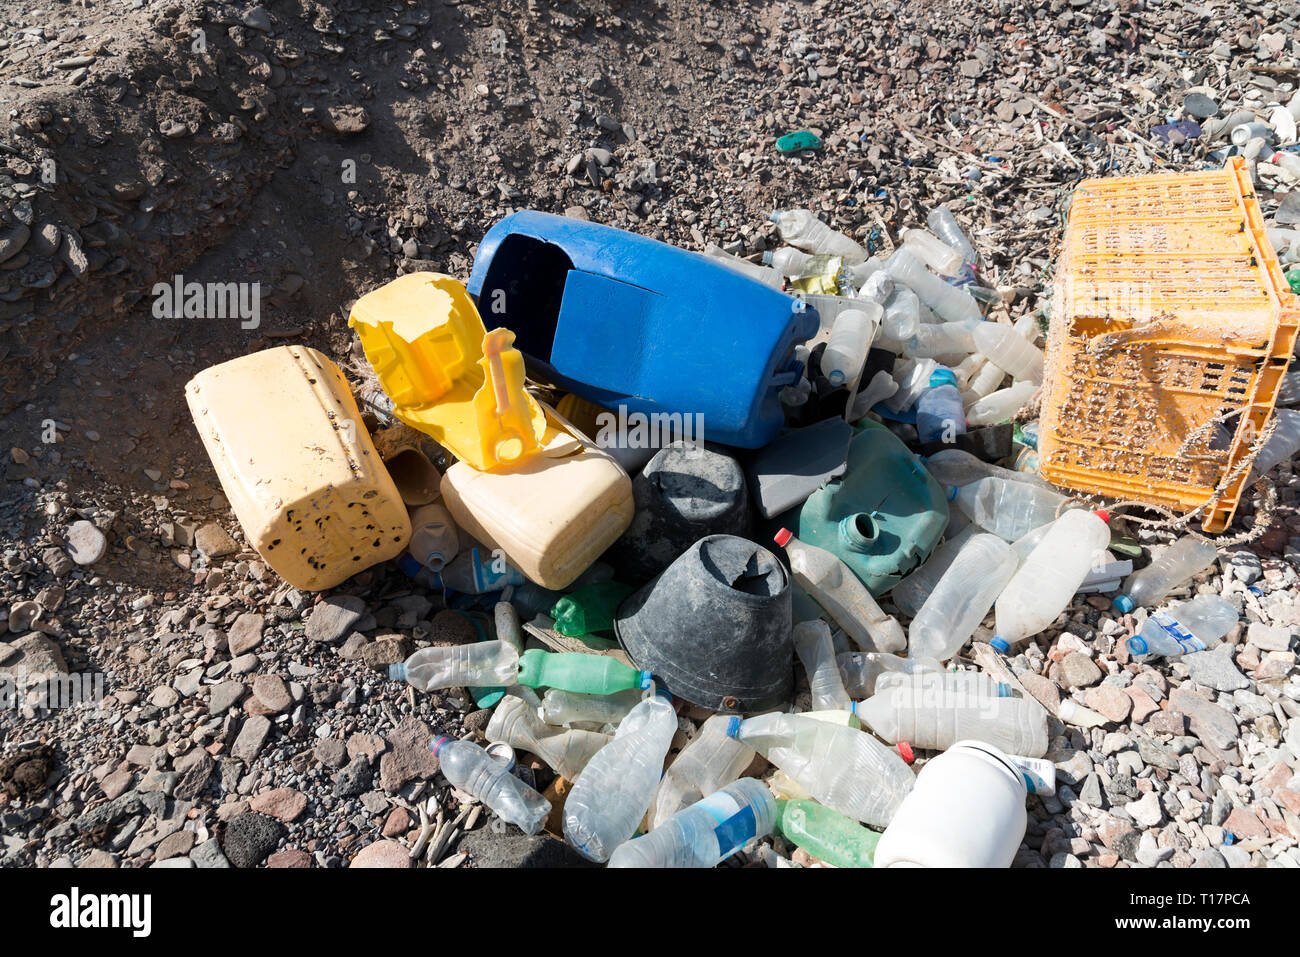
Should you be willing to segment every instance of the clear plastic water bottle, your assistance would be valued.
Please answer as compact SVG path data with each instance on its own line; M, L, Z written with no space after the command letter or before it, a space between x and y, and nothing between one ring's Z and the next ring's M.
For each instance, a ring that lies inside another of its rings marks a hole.
M706 244L704 251L705 255L720 262L735 271L745 275L771 288L781 290L785 284L781 273L765 265L756 264L737 256L732 255L714 244ZM764 262L768 261L765 254Z
M414 509L410 516L412 531L407 550L425 567L435 572L440 571L457 556L460 546L460 533L449 512L443 505L435 503Z
M506 822L517 826L527 834L537 834L552 809L549 801L514 775L506 766L493 759L485 750L470 742L440 737L429 746L440 762L440 770L450 783L478 800Z
M883 305L884 310L877 339L881 347L897 353L902 351L916 335L921 323L920 302L917 296L907 287L898 284ZM887 274L879 274L887 278Z
M547 724L562 726L577 723L589 723L601 726L618 724L641 701L643 692L636 689L626 690L607 695L583 693L551 688L543 695L540 715Z
M884 262L873 256L860 263L849 263L846 259L847 282L855 288L862 289L871 276L884 271Z
M1149 616L1137 635L1128 640L1129 653L1135 657L1150 655L1172 658L1216 647L1224 636L1237 624L1239 616L1232 604L1217 595L1200 595L1188 601L1172 603L1167 609L1156 611Z
M664 761L678 724L676 714L665 692L650 694L622 721L612 741L593 756L569 793L564 806L563 830L566 840L585 857L596 862L606 862L617 847L632 837L650 805L663 770Z
M946 276L958 276L961 272L964 263L961 253L926 230L914 229L903 229L902 233L903 247L911 252L926 265L936 272Z
M988 322L979 324L972 332L975 349L1015 379L1041 383L1043 375L1043 353L1008 325Z
M959 321L957 322L923 323L919 325L914 336L902 347L905 355L920 358L929 358L962 355L971 353L974 349L972 330L974 321Z
M963 262L972 266L977 263L978 257L972 245L960 226L953 213L945 206L940 206L931 210L927 217L927 225L932 232L961 256Z
M908 249L898 249L886 262L885 269L893 279L906 285L941 318L948 321L957 321L970 319L979 320L982 316L979 305L966 291L950 285L927 269Z
M929 388L921 394L916 406L916 425L919 441L923 444L939 441L950 443L956 442L956 436L967 432L967 422L953 371L941 367L931 374Z
M1038 702L1023 698L994 697L976 689L948 687L937 681L925 682L925 674L908 678L909 683L889 686L856 705L856 713L879 736L891 743L906 741L913 747L943 750L964 739L984 741L1006 751L1040 758L1046 753L1048 744L1046 712Z
M905 633L899 623L883 611L867 589L846 564L833 553L800 541L783 527L773 539L786 549L791 571L797 583L815 599L862 650L894 652L902 650L906 645Z
M1265 474L1280 462L1293 459L1300 448L1300 411L1288 409L1277 409L1274 414L1276 419L1275 431L1256 455L1253 465L1254 474Z
M784 772L813 799L863 823L879 827L887 825L913 785L915 777L899 755L862 731L794 714L771 713L741 721L735 732L737 737L757 750Z
M916 359L904 358L894 362L893 375L898 384L898 390L884 402L886 408L896 412L900 412L913 406L919 397L929 386L929 377L939 366L932 358Z
M1039 526L1052 522L1056 518L1058 509L1067 501L1064 495L1027 482L994 477L987 477L957 488L955 498L957 505L975 524L1009 542L1013 542Z
M873 301L882 306L892 297L895 291L895 285L891 277L881 269L872 273L861 283L857 293L857 299Z
M649 820L653 830L682 809L737 780L753 761L756 752L749 746L731 735L728 730L737 727L741 719L735 716L713 715L704 721L695 737L691 739L669 766L660 783L653 801Z
M922 459L923 465L936 481L945 486L964 486L983 478L995 478L1045 487L1045 483L1039 478L989 463L962 449L944 449Z
M847 709L851 705L851 700L843 685L837 666L830 628L822 619L799 622L793 629L793 643L797 654L809 678L813 710Z
M962 671L923 669L911 673L891 672L880 676L876 682L876 693L880 694L898 687L908 687L914 692L963 693L979 698L1004 698L1014 696L1008 684L996 681L988 675L974 671Z
M795 280L816 277L838 279L843 275L847 279L842 256L834 254L807 254L791 247L784 247L774 252L764 252L763 257L764 267L772 267L783 276Z
M947 661L963 647L992 607L994 602L1018 567L1018 561L1010 545L993 534L977 534L967 540L917 613L909 628L909 654Z
M506 641L494 640L444 647L427 647L416 652L403 663L389 665L389 679L404 680L418 690L426 692L440 689L462 687L493 687L513 684L518 676L519 655L516 649Z
M890 592L889 597L894 604L907 615L915 617L941 577L951 565L965 542L980 531L977 525L968 524L965 528L947 538L936 547L926 562L901 580Z
M1104 511L1092 512L1072 509L1061 516L1024 561L995 603L996 635L990 645L1004 653L1021 640L1037 634L1050 625L1068 606L1076 591L1110 541L1109 517Z
M850 652L837 655L836 662L844 687L851 698L863 699L871 696L880 678L888 674L908 674L941 670L941 663L935 659L918 658L902 658L886 653L864 652Z
M828 226L816 217L811 211L804 209L788 209L770 212L768 219L776 224L783 241L808 253L835 255L843 257L845 264L850 266L862 263L868 259L868 253L851 239Z
M820 361L820 369L832 386L848 385L856 381L862 369L882 312L881 307L875 303L863 302L862 307L844 311L836 318L828 341Z
M1134 607L1155 605L1176 589L1210 567L1218 559L1218 549L1211 541L1187 536L1166 546L1148 566L1131 574L1124 584L1121 592L1113 600L1114 608L1125 613L1132 611Z
M966 412L967 421L972 426L990 425L1009 420L1031 399L1038 390L1039 386L1031 382L1015 382L1011 387L994 392L972 404Z
M612 740L612 736L598 732L575 729L562 729L545 724L537 714L538 704L533 704L514 694L507 694L498 702L484 735L490 743L505 743L518 750L525 750L537 756L562 777L570 781L575 780L592 757Z
M777 801L764 782L751 778L743 778L680 811L645 835L619 845L610 858L609 867L680 868L710 868L735 853L751 840L772 833L777 815Z
M508 586L523 586L526 580L522 573L510 566L501 558L493 558L478 547L474 547L467 551L462 551L439 572L435 572L423 565L415 556L408 552L398 558L398 568L428 589L440 591L445 588L465 594L482 594L503 589Z

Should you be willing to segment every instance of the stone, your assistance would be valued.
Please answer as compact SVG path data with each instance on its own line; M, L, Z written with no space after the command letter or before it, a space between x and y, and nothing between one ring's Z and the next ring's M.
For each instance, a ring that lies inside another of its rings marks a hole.
M307 869L311 867L311 856L305 851L295 848L289 848L270 855L266 861L266 868L271 869Z
M1215 848L1206 848L1195 853L1194 858L1193 868L1227 868L1228 865L1222 854Z
M389 665L404 662L411 654L410 642L404 637L399 635L385 635L366 643L354 653L353 659L361 664L386 670Z
M1057 713L1060 703L1060 691L1054 681L1029 671L1017 676L1023 687L1053 715Z
M1248 687L1250 682L1237 668L1233 661L1233 646L1222 644L1213 649L1194 653L1183 656L1182 661L1187 667L1192 681L1212 688L1218 691L1229 692Z
M1122 858L1134 860L1140 837L1139 832L1126 821L1111 814L1105 814L1102 821L1097 827L1097 832L1103 844Z
M194 862L187 857L173 857L162 860L156 860L148 866L151 868L174 869L191 869L195 867Z
M195 831L181 829L169 835L161 841L155 849L154 854L154 860L163 860L189 854L194 845L195 837Z
M1188 716L1191 732L1213 748L1226 751L1235 749L1238 731L1236 721L1225 710L1184 687L1179 687L1170 694L1170 707Z
M354 857L349 866L353 868L409 868L413 866L408 849L402 844L390 839L385 839L371 844L364 848Z
M195 547L209 560L234 554L239 551L239 546L229 534L219 525L215 523L209 523L200 527L195 533Z
M307 807L307 797L301 792L289 787L281 787L259 794L250 801L250 809L271 816L285 823L290 823L297 819Z
M373 779L373 770L369 761L364 755L358 755L344 768L339 773L335 780L334 793L336 797L346 798L355 797L369 790Z
M232 756L250 764L256 759L272 727L271 723L265 716L255 715L247 718L244 722L230 752Z
M1133 701L1125 691L1112 685L1103 685L1085 690L1081 695L1084 705L1100 713L1112 723L1124 722L1133 708Z
M363 107L356 105L329 106L326 112L325 124L329 130L341 135L354 135L363 132L370 125L370 118L368 112Z
M490 827L481 827L464 835L458 846L459 850L467 852L475 867L524 869L566 867L595 867L600 866L585 859L565 842L547 834L527 835L512 827L499 832Z
M430 621L430 631L429 640L435 645L462 644L477 641L479 636L473 624L469 619L453 610L438 611Z
M261 643L263 637L264 615L250 612L239 615L232 624L228 634L228 644L231 657L237 657L258 647Z
M33 632L8 643L9 654L6 661L0 668L0 675L21 676L29 683L42 681L68 673L67 665L59 645L41 632Z
M1186 95L1183 102L1183 109L1185 114L1195 119L1206 119L1218 115L1220 109L1218 104L1206 95L1194 92Z
M401 806L393 808L386 820L381 833L386 838L398 838L404 835L411 829L412 821L409 812Z
M1143 722L1150 716L1160 710L1159 705L1147 692L1137 685L1128 685L1123 690L1133 703L1130 715L1132 722L1137 723Z
M1187 717L1180 712L1160 710L1152 714L1145 727L1152 733L1156 733L1176 735L1183 735L1187 728Z
M1139 736L1137 740L1137 751L1140 758L1145 764L1170 770L1174 770L1180 767L1179 759L1170 751L1144 736Z
M112 854L100 849L95 849L90 852L77 867L81 869L116 869L119 865L117 858Z
M256 677L252 684L252 692L256 699L266 708L269 713L276 714L283 712L290 708L293 702L292 697L282 678L277 675L264 674Z
M340 768L346 763L347 759L345 746L343 742L333 738L327 738L318 741L314 748L313 754L321 764L328 768Z
M134 774L128 769L123 768L109 774L100 782L100 786L106 798L111 799L115 798L126 792L131 786L134 780Z
M240 702L247 692L247 688L243 683L230 680L211 686L208 704L209 715L223 715L232 707Z
M436 774L439 768L439 760L428 748L433 735L424 723L414 717L403 720L386 738L390 750L380 758L380 785L387 793L394 793L411 780L426 779Z
M1098 683L1103 677L1101 671L1093 660L1087 655L1081 652L1071 652L1060 662L1060 667L1062 679L1068 687L1075 688L1087 687Z
M354 624L360 620L366 609L365 601L359 597L351 595L333 595L317 604L306 622L305 635L310 640L322 643L332 643L338 641L350 632Z
M1254 622L1249 625L1247 633L1247 642L1262 650L1284 652L1290 650L1294 637L1292 630L1288 628L1266 624L1261 622Z
M43 562L56 578L62 578L75 568L75 564L63 549L51 546L43 550L41 557Z
M241 18L244 25L262 32L268 32L272 29L268 13L263 5L257 5L245 12Z
M203 792L215 766L213 759L202 748L195 748L173 760L173 769L178 776L172 794L176 799L188 801L194 799Z
M70 526L67 533L67 552L76 564L83 566L93 565L102 558L107 548L106 536L91 521L79 520Z
M273 818L256 812L247 811L233 817L226 825L221 840L221 848L232 865L237 868L252 868L261 863L275 848L284 832L283 826Z
M1220 563L1226 577L1234 577L1247 585L1255 584L1264 576L1261 561L1254 551L1248 548L1243 547L1232 550L1227 556L1220 555Z
M377 760L388 748L388 743L380 736L375 734L358 732L350 736L346 743L347 756L351 759L363 754L370 761Z
M1267 837L1268 829L1255 812L1235 806L1222 825L1223 829L1233 834L1238 840Z
M1164 816L1158 796L1153 790L1137 801L1126 804L1124 809L1136 822L1144 827L1151 828L1160 824Z

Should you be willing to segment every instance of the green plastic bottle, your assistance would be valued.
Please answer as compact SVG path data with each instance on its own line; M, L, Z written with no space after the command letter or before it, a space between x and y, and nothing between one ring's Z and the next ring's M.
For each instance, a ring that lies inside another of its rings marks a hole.
M553 653L531 648L520 657L518 684L534 688L543 687L583 693L604 695L635 688L644 689L650 687L651 673L635 669L610 656L578 653Z
M614 619L617 608L634 590L631 586L615 581L605 581L584 586L559 599L551 609L550 614L555 622L555 630L564 636L577 637L611 630L614 626Z
M777 829L786 839L818 859L842 868L871 868L873 864L875 850L881 834L871 830L839 812L810 800L779 800Z

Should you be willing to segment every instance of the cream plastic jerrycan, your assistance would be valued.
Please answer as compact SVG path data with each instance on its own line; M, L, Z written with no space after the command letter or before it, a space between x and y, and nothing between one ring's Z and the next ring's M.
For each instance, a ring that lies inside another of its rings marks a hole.
M191 414L226 495L248 539L264 561L292 586L309 592L333 587L360 571L400 554L411 536L407 510L364 425L343 373L332 361L311 347L284 346L247 355L203 370L186 383L186 396Z
M631 480L617 462L542 403L548 421L542 451L517 466L481 472L460 461L447 470L441 483L442 500L460 527L478 540L503 551L508 562L535 583L557 591L569 585L624 533L631 523L634 509Z

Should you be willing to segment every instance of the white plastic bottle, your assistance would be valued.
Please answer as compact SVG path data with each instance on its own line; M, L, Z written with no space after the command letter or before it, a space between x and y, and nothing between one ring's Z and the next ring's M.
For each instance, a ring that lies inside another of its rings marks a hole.
M902 650L906 645L905 633L897 621L883 612L868 590L845 563L829 551L801 542L783 527L773 539L786 549L792 573L797 583L815 599L862 650L893 652Z
M842 256L846 265L857 265L868 259L868 253L851 239L828 226L807 209L787 209L769 213L769 220L776 223L783 241L808 253L836 255Z
M1038 384L1031 382L1021 381L1013 383L1011 387L994 392L972 404L967 410L966 417L969 425L974 426L990 425L1009 420L1013 416L1027 403L1038 390Z
M1043 375L1043 353L1014 330L1011 326L986 321L973 330L975 350L984 355L999 368L1012 375L1014 379L1041 383Z
M683 808L737 780L753 761L755 750L731 734L742 719L735 716L713 715L704 721L696 735L670 764L661 781L654 798L649 818L651 827L656 828Z
M992 534L977 534L967 540L917 613L909 628L909 654L945 660L957 653L978 627L1017 568L1018 562L1009 544Z
M817 619L798 623L793 630L793 642L795 650L808 676L812 699L812 710L848 709L851 700L843 685L837 666L830 628L822 619Z
M941 318L947 321L978 320L983 318L978 303L965 291L948 284L941 278L928 271L918 258L906 249L898 249L886 263L885 269L893 279L906 285Z
M889 597L894 604L907 615L915 617L937 583L953 562L965 542L980 531L978 526L969 524L955 534L946 538L936 547L927 561L904 578L891 590Z
M562 729L545 724L537 714L538 704L531 703L514 694L507 694L498 702L484 735L490 743L505 743L518 750L526 750L540 758L559 775L570 781L575 780L592 757L612 740L612 736L598 732L574 729Z
M1061 515L1019 568L995 603L996 636L990 644L1004 653L1021 640L1037 634L1050 625L1067 606L1099 555L1104 552L1110 541L1109 516L1103 511L1070 510Z
M920 326L920 302L916 294L906 287L898 285L884 303L880 329L877 339L881 342L882 347L898 353L916 334Z
M994 363L979 353L973 353L982 358L982 364L975 374L971 376L966 391L977 401L999 391L1008 374Z
M1148 566L1133 573L1125 582L1121 592L1113 600L1114 608L1125 613L1132 611L1134 607L1155 605L1177 588L1211 566L1218 559L1218 549L1212 541L1186 536L1165 547Z
M1013 696L1010 686L980 672L921 669L910 673L894 672L883 674L877 679L875 693L880 694L898 687L907 687L914 693L963 693L978 698L1004 698ZM918 659L922 661L932 661L935 659Z
M459 551L460 533L448 510L440 504L434 503L412 510L410 517L412 532L407 549L423 566L436 572L440 571L457 556Z
M569 793L564 806L563 830L566 840L586 858L600 862L607 861L616 847L631 838L649 807L663 770L664 760L678 725L676 714L667 695L660 692L647 696L621 723L612 741L593 756Z
M920 324L911 340L905 345L904 350L907 355L920 358L930 358L960 353L969 354L975 350L973 332L976 326L981 324L974 320L963 320L950 322Z
M1300 449L1300 411L1288 409L1279 409L1275 411L1276 422L1275 431L1256 455L1253 465L1254 473L1265 474L1282 461L1292 459Z
M446 647L430 647L418 650L403 663L389 665L389 677L393 680L404 680L418 690L427 692L440 689L460 687L489 687L514 684L518 676L519 652L507 641L493 640Z
M643 692L639 689L630 689L607 695L581 693L552 688L547 690L542 699L540 715L547 724L562 726L577 723L590 723L600 725L617 725L640 702Z
M775 825L778 811L776 800L769 788L762 782L752 778L742 778L681 810L647 834L621 844L610 858L609 867L680 868L709 868L735 853L751 840L770 834Z
M943 275L955 277L960 274L963 264L962 254L926 230L908 228L901 231L903 246L934 271Z
M1024 698L992 696L982 689L946 686L936 681L924 681L929 675L915 675L906 680L910 683L887 685L868 700L856 704L856 713L878 736L891 743L908 742L912 747L943 750L964 739L981 740L1004 750L1040 758L1046 753L1048 744L1046 712L1038 702Z
M877 327L882 310L877 304L864 302L862 306L870 308L875 314L874 318L865 308L845 310L836 319L820 362L820 369L833 386L848 385L856 381L860 374Z
M861 289L865 287L867 281L871 276L884 271L884 262L873 256L862 262L852 264L845 260L847 280L856 288Z
M508 823L516 825L527 834L537 834L551 810L550 801L519 779L505 766L488 755L485 750L470 742L441 737L429 746L440 762L440 770L450 783L478 800Z
M1059 508L1067 501L1064 495L1030 483L995 477L986 477L957 488L955 498L958 507L977 525L1011 543L1034 529L1055 520Z
M794 714L771 713L741 721L735 733L740 739L761 753L818 802L865 824L880 827L888 824L915 781L914 776L897 752L889 749L862 731Z
M937 660L921 658L902 658L886 653L864 652L850 652L836 656L836 664L847 693L853 698L863 699L871 696L880 680L887 675L938 672L942 666Z
M1172 658L1216 647L1224 636L1238 623L1239 616L1233 605L1218 595L1200 595L1188 601L1172 603L1167 609L1156 611L1149 616L1137 635L1128 639L1128 649L1132 656L1152 655Z
M720 262L728 267L749 277L771 288L781 290L785 284L781 273L765 265L756 264L737 256L732 255L714 244L706 244L704 251L705 255Z
M944 244L957 252L965 264L974 265L978 259L976 252L951 211L946 206L939 206L930 211L927 217L927 225L932 232L942 240Z
M910 408L924 391L929 388L930 378L939 365L932 359L908 359L904 358L896 361L893 368L893 374L898 386L897 391L885 401L885 406L891 410L897 412Z

